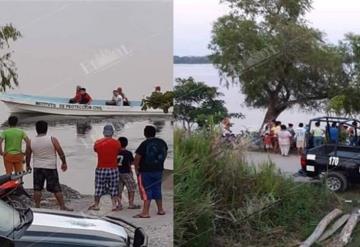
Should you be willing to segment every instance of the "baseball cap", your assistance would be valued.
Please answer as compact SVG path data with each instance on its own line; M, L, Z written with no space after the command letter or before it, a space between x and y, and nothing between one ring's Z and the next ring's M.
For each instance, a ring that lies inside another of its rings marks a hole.
M105 125L103 131L104 136L112 136L114 133L114 129L112 125L108 124L109 125Z

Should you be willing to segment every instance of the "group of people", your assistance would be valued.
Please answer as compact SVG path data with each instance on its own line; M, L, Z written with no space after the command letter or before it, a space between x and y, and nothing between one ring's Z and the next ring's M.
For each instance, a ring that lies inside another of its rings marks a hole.
M127 106L129 106L130 105L128 100L124 93L123 92L121 87L116 88L118 89L113 90L113 95L111 100L110 101L106 101L106 105Z
M282 124L281 121L273 120L265 126L265 130L262 135L263 139L264 147L266 151L279 152L282 156L287 156L292 148L297 149L298 154L302 154L305 146L305 140L308 140L310 146L315 147L327 143L337 143L354 146L359 145L359 139L357 133L358 126L356 120L350 126L333 122L328 124L324 127L321 127L321 122L315 122L315 123L308 133L310 126L299 123L296 129L292 123L286 125ZM306 138L307 133L309 135L307 139Z
M125 136L114 139L114 129L112 125L105 125L103 131L104 137L96 141L94 145L94 150L97 154L98 159L95 174L95 189L94 204L89 207L89 210L99 210L100 199L103 195L110 194L112 201L112 210L115 211L123 209L122 198L124 187L126 187L128 192L129 209L139 209L142 207L134 203L136 188L136 184L132 168L134 166L138 183L139 193L143 202L142 212L134 216L137 218L150 218L150 202L155 199L158 210L158 215L165 215L162 203L162 198L161 187L164 164L167 154L168 148L165 141L156 137L156 128L153 126L146 126L144 130L145 139L136 150L134 158L131 151L127 150L128 140ZM25 159L27 171L33 169L33 179L34 199L35 207L39 208L45 181L47 191L53 193L56 198L61 210L72 211L65 204L59 180L57 165L57 155L61 161L60 167L63 172L67 171L68 167L65 154L57 138L48 134L48 125L46 121L40 121L36 122L35 127L37 135L30 140L26 134L22 129L17 127L18 118L14 116L10 116L8 120L9 127L2 132L0 136L0 154L4 159L5 170L8 175L14 172L22 172L24 169L23 164ZM25 152L23 152L22 146L23 140L26 144Z
M91 104L92 100L92 97L87 93L86 88L84 88L78 85L76 88L76 92L74 97L69 100L69 103L72 104Z
M265 130L262 135L263 139L264 147L266 151L279 152L283 156L287 156L292 148L296 148L299 154L303 153L305 145L305 141L306 129L303 123L299 123L297 128L294 130L294 125L290 122L287 126L280 121L273 120L265 126Z
M88 104L88 105L92 103L92 97L87 93L86 88L82 88L84 87L78 85L76 88L75 96L69 100L70 105L71 104ZM111 100L105 102L105 105L120 106L129 106L130 104L129 100L128 99L125 95L121 87L116 88L118 89L113 90L113 94ZM154 92L156 93L161 92L161 88L160 86L156 86Z

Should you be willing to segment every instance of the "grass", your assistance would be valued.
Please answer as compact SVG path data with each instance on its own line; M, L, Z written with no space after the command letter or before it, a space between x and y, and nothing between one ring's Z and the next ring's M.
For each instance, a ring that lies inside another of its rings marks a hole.
M284 176L270 163L262 164L258 169L246 164L242 146L231 149L223 149L217 134L201 131L188 136L182 130L176 130L174 142L175 186L175 246L294 246L309 235L322 217L339 205L339 200L322 186L309 184L296 183L290 178Z

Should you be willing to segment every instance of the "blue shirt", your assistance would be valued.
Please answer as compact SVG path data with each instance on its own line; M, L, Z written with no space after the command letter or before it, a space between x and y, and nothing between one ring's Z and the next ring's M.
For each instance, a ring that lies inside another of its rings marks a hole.
M339 137L338 134L338 128L336 127L330 127L329 132L330 141L333 142L337 142Z

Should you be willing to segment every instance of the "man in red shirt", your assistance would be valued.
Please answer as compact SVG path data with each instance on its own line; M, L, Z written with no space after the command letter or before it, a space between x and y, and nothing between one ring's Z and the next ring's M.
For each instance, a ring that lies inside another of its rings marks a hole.
M114 130L112 125L106 125L103 130L104 138L100 139L96 141L94 146L94 150L97 154L98 158L97 168L95 174L95 201L94 205L90 206L88 210L99 210L99 205L101 196L105 194L109 194L111 195L113 211L118 210L117 203L119 201L118 197L119 181L119 174L117 160L117 156L121 149L121 144L116 140L112 138Z
M92 100L91 96L87 93L85 88L81 88L80 91L80 101L77 103L82 104L91 104Z

